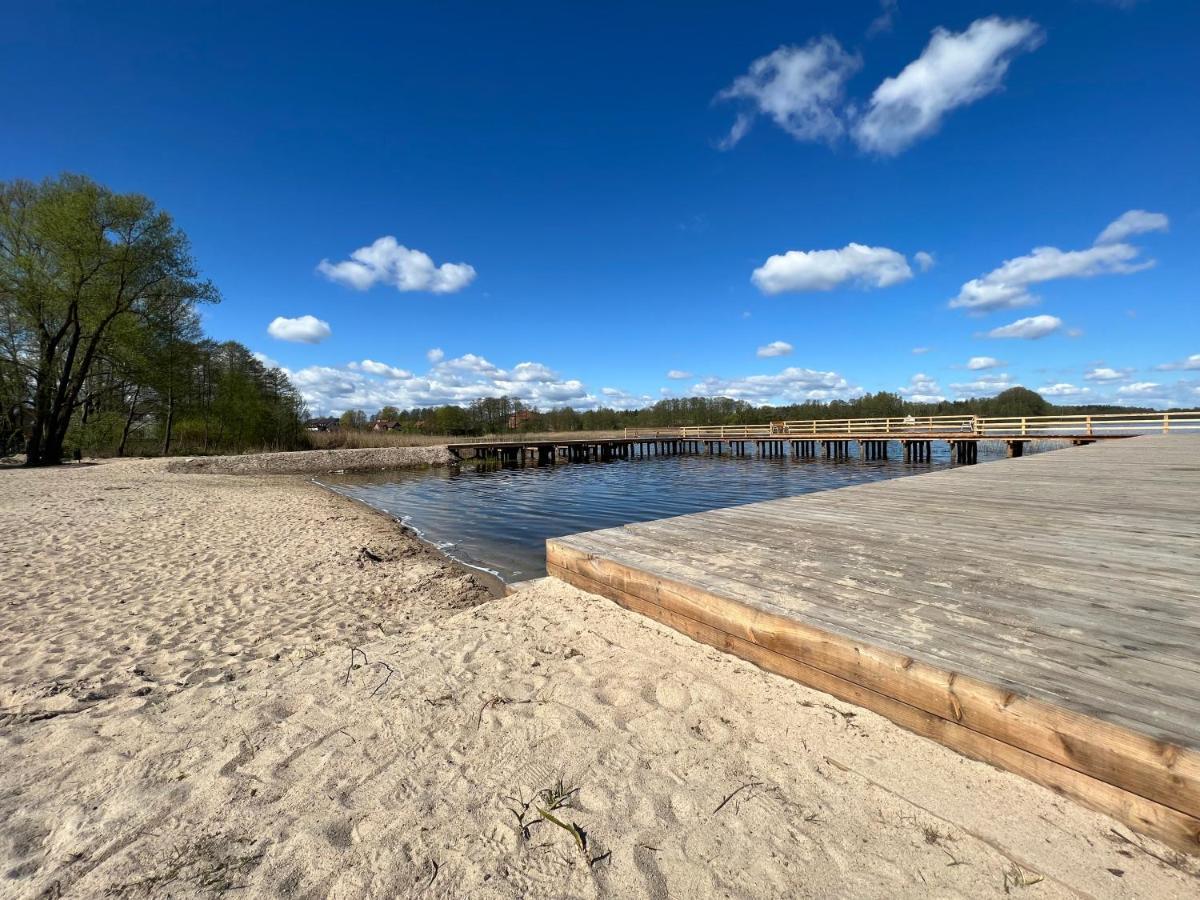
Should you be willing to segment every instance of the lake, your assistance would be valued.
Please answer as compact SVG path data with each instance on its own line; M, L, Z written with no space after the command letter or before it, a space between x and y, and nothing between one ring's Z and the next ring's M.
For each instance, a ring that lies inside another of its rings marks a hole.
M319 480L323 485L395 517L452 558L511 582L545 575L544 542L550 537L905 476L951 466L947 447L935 444L931 463L910 464L896 458L899 447L892 445L892 459L874 461L693 455L659 456L602 463L562 463L552 466L501 467L468 461L452 468L324 476ZM1001 457L1004 450L980 446L980 459Z

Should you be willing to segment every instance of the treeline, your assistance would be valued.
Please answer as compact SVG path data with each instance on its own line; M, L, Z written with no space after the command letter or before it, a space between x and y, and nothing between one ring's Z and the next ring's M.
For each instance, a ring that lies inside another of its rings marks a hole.
M362 429L386 426L410 433L476 435L515 432L551 432L596 431L693 425L738 425L790 420L893 417L938 415L1025 416L1145 411L1138 408L1107 406L1055 406L1030 389L1015 386L991 398L916 404L895 393L879 392L850 400L816 401L784 406L756 405L735 399L695 397L666 399L639 410L596 409L578 410L567 407L545 411L535 410L511 397L481 399L466 407L448 406L402 410L388 406L372 415L360 410L345 412L339 421L342 428Z
M0 451L26 453L27 465L52 465L77 452L85 454L238 452L253 449L288 449L306 445L304 402L281 370L265 368L243 345L204 339L199 324L198 305L219 301L218 289L199 275L185 234L149 198L135 194L117 194L83 176L69 175L35 184L21 180L0 186Z

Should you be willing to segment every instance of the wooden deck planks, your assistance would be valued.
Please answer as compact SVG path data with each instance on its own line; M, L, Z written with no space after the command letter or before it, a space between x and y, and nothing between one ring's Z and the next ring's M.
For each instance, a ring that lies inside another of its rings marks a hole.
M1049 785L1186 851L1200 850L1200 438L1167 436L1135 438L549 540L546 557L550 573L770 669L880 712L910 729Z

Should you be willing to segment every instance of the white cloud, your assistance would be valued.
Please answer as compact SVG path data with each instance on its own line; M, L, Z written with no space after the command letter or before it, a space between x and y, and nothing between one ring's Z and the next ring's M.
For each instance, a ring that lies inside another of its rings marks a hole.
M914 260L917 264L921 272L928 272L935 264L935 258L933 254L925 251L919 251L914 254Z
M426 359L431 363L438 363L444 359L445 355L444 351L440 348L432 348L426 352Z
M912 354L917 355L922 355L930 352L931 348L922 346L920 347L915 347L911 350Z
M965 367L970 370L982 370L1000 367L1007 364L995 358L987 356L976 356L970 358Z
M436 406L447 404L465 405L479 398L509 396L543 409L567 404L584 409L597 407L602 402L577 379L566 379L540 363L524 362L505 370L479 355L467 354L461 357L440 361L422 375L368 360L342 368L310 366L288 374L312 410L322 414L357 408L373 410L389 404L403 408Z
M1048 315L1039 315L1020 319L1008 325L996 328L988 332L987 337L995 338L1039 339L1060 329L1063 325L1062 320L1057 317Z
M330 279L364 292L377 284L388 284L403 292L420 291L442 294L457 292L471 283L477 275L473 266L463 263L447 263L437 266L427 253L400 245L394 236L380 237L369 246L356 249L349 260L333 263L326 259L319 262L318 271Z
M1185 359L1156 366L1156 369L1161 371L1180 370L1200 370L1200 354L1192 354Z
M999 89L1012 58L1019 53L1036 49L1043 40L1041 29L1029 20L1008 20L993 16L977 20L961 33L954 33L938 27L919 58L910 63L897 76L884 80L875 90L865 112L854 126L854 138L862 149L882 154L895 154L936 130L947 113L954 109L971 103Z
M1039 387L1036 392L1044 397L1080 397L1085 396L1091 393L1091 389L1087 387L1078 387L1069 383L1057 383L1055 384Z
M1092 247L1082 250L1064 251L1055 247L1037 247L1030 254L1005 261L1000 267L985 275L965 283L948 305L952 308L962 308L974 313L1023 307L1036 303L1038 298L1028 290L1034 284L1065 278L1085 278L1111 274L1131 274L1153 266L1154 260L1139 260L1140 249L1120 240L1125 237L1150 230L1165 230L1167 223L1165 215L1132 209L1107 226Z
M762 266L754 270L751 281L765 294L777 294L785 292L827 291L848 282L865 288L890 286L910 279L913 274L904 256L890 248L868 246L856 243L851 243L842 249L804 251L792 250L783 254L770 256Z
M692 373L683 370L671 369L666 374L666 378L674 380L681 380L693 377Z
M1130 374L1132 370L1128 369L1117 370L1109 367L1096 367L1088 371L1084 376L1085 380L1097 382L1110 382L1120 380L1125 378Z
M616 409L640 409L655 403L655 398L647 394L636 395L621 389L609 387L603 387L601 391L603 406Z
M1157 398L1162 396L1163 392L1163 385L1153 382L1135 382L1118 388L1117 393L1122 396L1137 397L1146 397Z
M1107 274L1131 274L1153 265L1152 261L1133 262L1140 252L1137 248L1127 244L1107 244L1076 251L1064 251L1054 247L1036 247L1031 254L1005 261L1000 267L985 275L964 284L958 296L950 301L949 306L979 313L1028 306L1038 301L1028 290L1031 285L1056 279L1092 277Z
M707 378L694 385L689 394L701 396L723 396L759 404L780 404L799 403L807 400L826 401L834 399L846 399L863 395L863 388L853 385L841 375L831 371L825 372L789 366L776 375L754 375L738 378Z
M951 384L951 388L955 393L957 399L968 399L991 396L1016 385L1011 376L1006 373L1001 373L993 375L983 375L971 382Z
M385 376L392 378L406 378L411 377L411 373L405 370L394 367L384 363L365 359L360 362L351 362L347 367L352 370L360 370L369 374Z
M808 141L837 139L846 128L839 113L845 81L863 65L859 56L847 53L833 37L823 36L802 47L782 46L771 53L754 61L746 74L740 76L727 88L717 95L717 100L739 100L747 102L722 144L723 148L732 147L747 133L757 115L768 116L781 128L797 139Z
M1155 231L1168 231L1169 219L1165 214L1149 212L1135 208L1124 213L1105 228L1096 239L1095 244L1099 245L1120 242L1133 235Z
M255 351L251 354L258 362L268 369L273 369L282 368L279 362L264 353Z
M295 318L277 317L268 325L267 331L270 336L279 340L313 344L321 342L330 336L332 332L328 323L309 314Z
M759 358L766 358L790 355L794 349L792 345L783 341L774 341L757 349L756 354Z
M918 403L938 403L947 399L937 381L924 373L917 373L912 376L908 385L899 389L899 393L910 401Z

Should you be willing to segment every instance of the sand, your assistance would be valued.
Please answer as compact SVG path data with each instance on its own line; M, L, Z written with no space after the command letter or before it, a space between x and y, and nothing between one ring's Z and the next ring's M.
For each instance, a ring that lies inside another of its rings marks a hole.
M166 463L168 472L199 474L267 475L290 474L316 474L333 472L370 471L427 466L442 466L450 464L455 458L444 445L296 451L224 456L183 457L170 460Z
M862 711L732 658L598 598L545 579L502 599L381 516L298 478L173 475L161 461L122 461L50 471L0 471L0 894L6 897L446 897L1066 897L1180 897L1200 894L1195 864L1037 785L965 758ZM545 791L571 791L563 808L550 809Z

